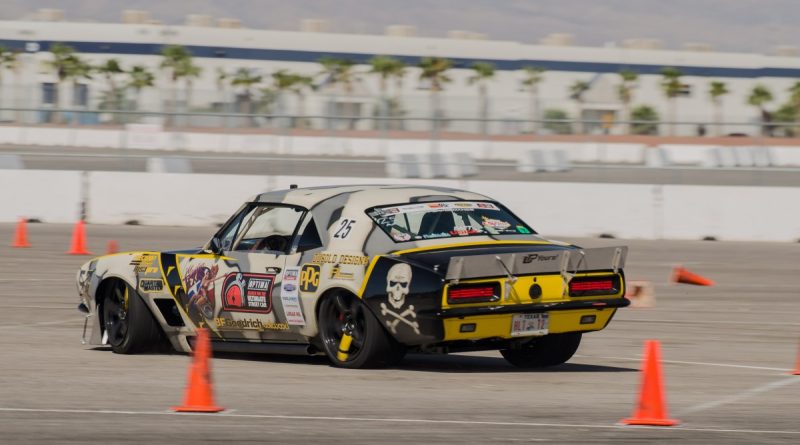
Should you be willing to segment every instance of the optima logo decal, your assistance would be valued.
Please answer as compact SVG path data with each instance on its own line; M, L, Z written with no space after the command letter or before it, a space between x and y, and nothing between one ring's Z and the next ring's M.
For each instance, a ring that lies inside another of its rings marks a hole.
M267 274L235 273L231 273L226 276L223 285L223 309L230 312L270 313L272 310L272 292L275 279L275 275Z

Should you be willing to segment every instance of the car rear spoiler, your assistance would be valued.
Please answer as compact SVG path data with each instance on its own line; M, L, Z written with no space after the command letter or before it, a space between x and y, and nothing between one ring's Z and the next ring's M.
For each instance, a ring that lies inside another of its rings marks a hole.
M503 276L514 277L518 275L528 275L554 273L559 273L563 276L573 275L580 272L610 270L616 273L624 266L628 250L627 246L581 249L545 250L506 254L497 254L466 256L456 256L451 258L445 279L457 283L459 280L486 277Z

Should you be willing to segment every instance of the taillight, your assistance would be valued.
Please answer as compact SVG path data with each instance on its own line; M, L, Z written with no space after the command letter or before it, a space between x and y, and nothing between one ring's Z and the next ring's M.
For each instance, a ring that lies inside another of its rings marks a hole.
M613 276L589 277L583 277L573 278L569 284L569 291L570 295L579 297L584 296L607 295L612 295L618 293L620 288L620 276Z
M500 295L500 286L496 283L478 284L458 285L449 287L447 297L449 304L457 304L498 301Z

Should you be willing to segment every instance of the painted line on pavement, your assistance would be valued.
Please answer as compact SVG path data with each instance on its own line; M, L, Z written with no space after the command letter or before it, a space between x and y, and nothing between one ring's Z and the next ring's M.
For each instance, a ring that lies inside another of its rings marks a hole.
M661 360L662 363L673 364L680 364L704 366L727 367L734 368L775 371L784 372L788 372L792 369L786 368L777 368L757 366L717 363L688 361L666 360ZM628 361L636 361L641 362L643 358L621 357L599 356L595 356L575 354L575 357L586 358L593 358Z
M0 326L0 329L7 329L22 328L49 325L67 324L68 323L79 322L79 319L71 319L67 320L56 321L32 323L28 324L6 325Z
M768 383L767 384L752 388L725 398L697 405L678 412L677 415L689 414L715 408L720 406L737 402L786 386L793 384L800 383L800 377L789 377L784 379Z
M593 424L514 422L430 419L398 418L349 417L335 416L304 416L282 415L215 413L217 414L201 413L180 413L169 411L137 411L115 410L65 409L45 409L0 407L0 412L82 414L131 415L156 416L192 416L208 418L216 417L262 419L301 420L317 421L402 423L468 425L503 426L534 427L590 428L601 429L636 430L685 431L720 433L738 433L788 435L800 435L800 431L786 430L773 430L710 428L679 426L673 427L627 426L616 424L611 425Z

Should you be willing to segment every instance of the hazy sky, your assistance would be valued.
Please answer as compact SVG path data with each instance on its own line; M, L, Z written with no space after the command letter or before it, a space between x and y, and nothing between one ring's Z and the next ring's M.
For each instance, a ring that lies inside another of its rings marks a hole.
M330 20L333 32L382 33L385 26L391 24L407 24L417 26L419 36L445 36L449 30L466 30L485 33L494 39L533 43L551 32L567 32L575 35L576 44L595 46L632 37L662 38L668 48L679 48L686 42L710 42L717 50L735 51L770 52L778 45L792 45L800 47L800 33L797 28L800 18L800 0L202 0L3 0L0 15L1 19L20 19L43 7L64 9L69 20L118 21L122 9L142 9L150 11L153 17L167 23L181 24L187 14L196 13L238 18L249 28L296 29L301 18L325 18Z

